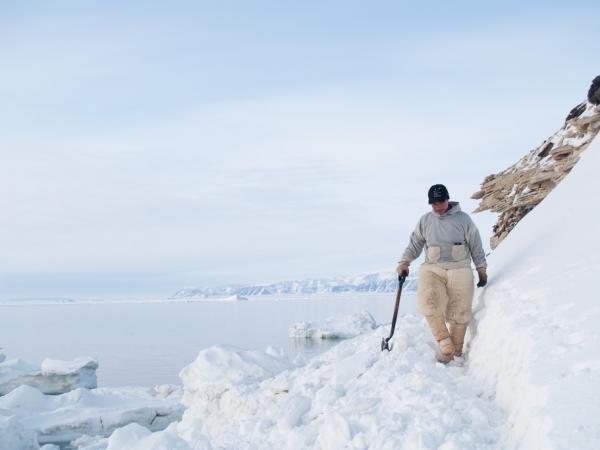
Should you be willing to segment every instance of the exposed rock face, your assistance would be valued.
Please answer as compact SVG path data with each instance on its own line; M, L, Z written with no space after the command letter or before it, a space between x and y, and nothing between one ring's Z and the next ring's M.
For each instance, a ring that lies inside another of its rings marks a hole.
M588 93L588 101L593 104L595 105L599 105L600 103L600 76L597 76L593 81Z
M500 214L493 229L494 234L489 242L494 249L510 232L522 218L544 199L549 192L566 176L579 160L581 154L588 146L600 129L600 75L594 79L588 93L588 101L578 105L571 110L563 127L539 146L531 151L516 163L500 173L487 176L484 180L479 191L472 195L472 199L481 199L479 206L474 212L489 210Z

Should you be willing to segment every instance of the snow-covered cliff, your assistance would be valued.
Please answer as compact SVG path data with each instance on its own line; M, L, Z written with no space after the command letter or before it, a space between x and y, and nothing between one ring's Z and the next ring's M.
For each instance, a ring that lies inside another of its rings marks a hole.
M499 214L490 243L492 248L496 247L511 231L521 219L537 205L562 181L578 162L582 153L586 150L600 129L600 75L593 80L587 96L587 101L579 104L570 111L562 128L510 167L494 175L490 175L485 178L479 191L473 194L472 198L481 200L477 211L490 210Z

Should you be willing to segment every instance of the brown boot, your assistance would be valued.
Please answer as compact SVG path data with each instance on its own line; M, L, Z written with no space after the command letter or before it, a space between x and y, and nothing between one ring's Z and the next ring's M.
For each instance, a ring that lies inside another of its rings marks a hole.
M453 360L455 349L451 338L446 338L438 342L440 353L437 358L438 361L445 364Z
M451 338L455 348L454 352L454 356L460 357L462 354L464 339L468 324L451 324L450 331Z
M449 333L443 316L425 316L434 337L438 343L440 352L436 359L440 362L445 363L450 362L453 358L455 350L452 340Z

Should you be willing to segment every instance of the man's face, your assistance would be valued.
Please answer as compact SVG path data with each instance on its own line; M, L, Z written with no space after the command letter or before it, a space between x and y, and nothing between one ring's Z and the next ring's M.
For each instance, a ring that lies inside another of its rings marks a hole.
M433 211L438 214L442 214L446 212L448 209L449 204L449 200L446 200L442 202L435 202L431 204L432 208Z

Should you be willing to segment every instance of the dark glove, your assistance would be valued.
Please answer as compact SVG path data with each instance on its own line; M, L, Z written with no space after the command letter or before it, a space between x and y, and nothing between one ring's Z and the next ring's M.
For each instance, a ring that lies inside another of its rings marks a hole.
M397 272L399 276L408 276L409 272L409 263L405 261L400 261L399 265L397 266L396 271Z
M487 283L487 277L486 268L482 267L481 268L477 268L477 270L479 278L479 282L477 283L477 287L484 287Z

